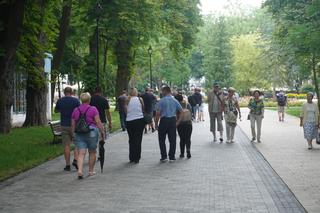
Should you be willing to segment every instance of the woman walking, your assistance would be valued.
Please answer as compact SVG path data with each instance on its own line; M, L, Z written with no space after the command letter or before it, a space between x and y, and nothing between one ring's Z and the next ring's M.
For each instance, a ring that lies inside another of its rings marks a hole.
M105 137L105 133L104 128L101 122L99 117L99 113L96 107L89 105L91 98L90 93L83 93L79 96L82 103L79 107L75 108L72 114L72 131L75 132L75 139L77 148L79 152L77 163L78 165L78 179L83 179L83 162L88 149L89 155L89 176L94 175L94 167L96 159L96 151L99 135L99 129L103 138ZM83 119L84 125L80 125L81 118L85 118ZM84 132L84 129L87 129L88 126L88 131Z
M234 143L234 134L237 123L238 113L239 115L239 119L241 119L241 114L239 105L237 100L234 95L235 93L235 89L232 87L231 86L228 90L228 96L225 98L224 103L225 109L224 107L226 130L227 139L226 143Z
M250 110L249 118L251 125L252 138L251 142L254 142L257 138L257 142L260 143L261 143L261 128L262 120L264 117L264 104L263 99L260 98L261 94L262 93L258 90L255 90L253 93L253 98L251 98L249 102L248 107ZM257 131L256 133L255 126L257 126Z
M177 127L178 132L180 139L180 158L184 158L185 151L186 149L187 157L189 160L191 157L191 144L192 124L192 114L191 110L192 110L191 106L184 100L182 95L178 93L178 95L174 97L177 99L182 107L181 118L182 116L181 121Z
M139 161L141 157L141 146L143 134L143 130L145 126L145 123L143 113L144 106L142 98L138 98L138 92L136 88L133 88L130 92L127 104L125 106L125 110L127 115L126 120L126 125L129 138L129 157L130 163L139 163Z
M313 93L309 92L307 95L307 103L304 103L301 109L300 120L300 126L303 126L304 134L304 138L307 140L308 144L308 149L312 149L312 140L318 138L317 133L318 135L319 120L318 115L319 117L319 112L317 104L312 101L313 99Z

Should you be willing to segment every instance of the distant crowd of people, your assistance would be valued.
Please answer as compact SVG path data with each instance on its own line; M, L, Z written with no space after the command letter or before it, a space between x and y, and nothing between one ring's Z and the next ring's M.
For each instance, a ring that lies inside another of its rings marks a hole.
M180 139L180 158L191 158L191 138L193 126L193 122L199 122L204 121L203 109L204 105L204 98L199 88L195 89L193 93L188 96L182 91L172 91L169 86L163 86L159 97L154 94L152 89L146 88L143 94L139 94L137 88L130 88L129 94L125 88L116 101L116 108L119 113L119 117L122 130L127 132L129 140L129 162L138 164L141 158L141 148L143 133L158 131L158 138L161 162L170 161L175 161L177 132ZM101 88L97 87L92 97L89 93L82 93L79 100L72 95L72 90L69 86L64 89L64 96L57 101L55 111L60 113L61 119L62 140L64 147L65 171L71 171L71 165L77 169L79 179L83 179L83 164L86 153L89 152L89 176L94 175L94 167L96 160L96 152L98 143L104 143L108 129L112 129L112 121L110 113L110 106L108 100L103 96ZM221 90L219 83L215 82L207 95L208 109L210 120L210 130L213 136L213 142L219 141L223 144L223 120L225 121L226 137L226 143L234 143L235 128L237 124L237 120L242 118L239 103L239 97L236 92L235 88L231 87L226 90ZM308 143L308 148L312 150L312 139L318 139L318 133L319 121L318 117L319 113L317 105L312 102L313 94L309 93L307 97L307 102L301 107L300 124L304 129L304 135ZM248 104L249 112L247 119L250 121L252 137L251 141L261 143L261 128L264 115L264 102L260 90L254 90ZM277 95L279 121L284 123L284 108L287 104L287 96L281 91ZM74 158L71 164L70 158L70 145L75 141ZM169 149L167 152L166 141L167 136L169 143Z

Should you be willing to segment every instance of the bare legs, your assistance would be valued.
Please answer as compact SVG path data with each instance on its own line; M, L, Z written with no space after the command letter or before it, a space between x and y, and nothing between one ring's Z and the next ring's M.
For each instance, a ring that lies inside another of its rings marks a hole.
M83 164L84 160L87 150L85 149L81 149L80 151L79 149L78 162L77 160L78 166L78 176L82 176L83 174ZM93 171L96 159L96 150L89 150L89 175L93 175Z

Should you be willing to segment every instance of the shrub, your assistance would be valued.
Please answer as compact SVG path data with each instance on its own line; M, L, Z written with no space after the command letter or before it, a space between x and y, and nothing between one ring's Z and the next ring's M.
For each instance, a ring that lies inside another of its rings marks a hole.
M289 93L287 94L286 94L289 100L290 99L294 99L292 98L299 99L306 99L306 94L299 94L293 93Z
M302 85L302 86L300 90L301 93L305 93L312 92L314 93L315 91L314 86L310 84L306 84Z

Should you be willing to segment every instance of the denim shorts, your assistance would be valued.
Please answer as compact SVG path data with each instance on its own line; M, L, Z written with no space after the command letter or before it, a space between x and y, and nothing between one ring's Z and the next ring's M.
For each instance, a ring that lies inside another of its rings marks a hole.
M99 136L99 132L97 127L89 127L92 129L89 133L83 134L77 134L76 132L75 137L76 145L79 150L83 149L87 149L90 151L96 150Z

